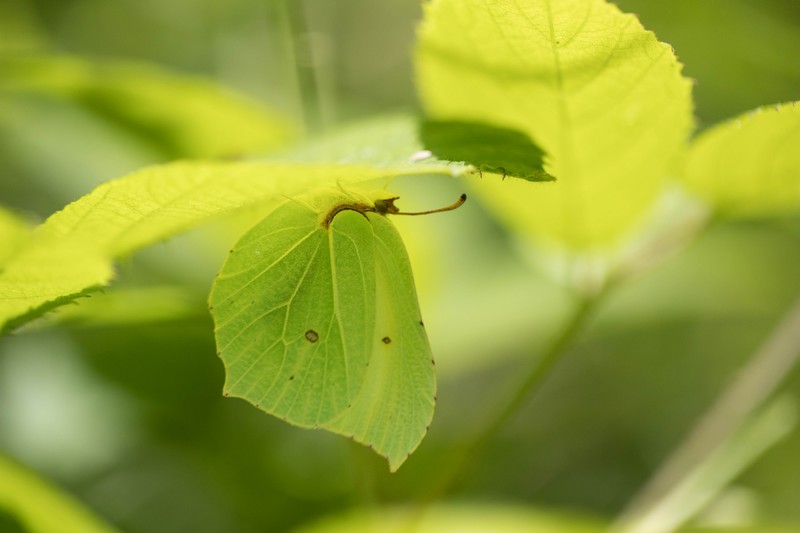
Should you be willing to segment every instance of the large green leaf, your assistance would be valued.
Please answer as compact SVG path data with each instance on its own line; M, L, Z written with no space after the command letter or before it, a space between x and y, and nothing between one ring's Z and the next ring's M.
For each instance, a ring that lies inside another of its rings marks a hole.
M761 108L709 129L695 140L690 150L685 177L685 182L688 187L707 201L721 214L732 216L751 215L766 215L800 209L800 108L795 102L777 106Z
M432 420L436 387L431 352L420 315L410 264L399 234L383 214L376 213L378 200L351 191L321 191L308 198L287 200L243 236L232 249L214 285L210 299L219 352L226 367L225 394L243 398L264 410L299 426L328 429L367 445L388 459L391 470L396 470L419 444Z
M691 82L681 76L681 67L670 47L642 28L635 16L624 14L604 0L435 0L426 5L425 20L420 30L417 63L419 92L428 115L436 119L486 122L526 133L549 157L545 169L559 180L556 184L536 185L514 180L480 182L479 192L502 219L530 235L578 247L588 247L616 240L642 219L660 193L673 159L682 149L692 125Z
M81 504L57 488L48 484L30 472L0 455L0 530L5 531L2 526L6 525L2 515L7 514L16 526L26 533L112 533L116 530L93 514Z
M0 64L3 74L0 84L7 97L17 94L35 94L69 100L121 123L126 128L139 133L171 157L206 157L233 156L280 147L291 137L292 129L287 121L257 102L202 78L176 74L149 64L124 62L91 62L74 57L41 55L12 59L4 59Z
M278 197L297 195L323 184L345 184L404 174L435 172L452 174L453 168L444 164L411 164L390 166L344 165L274 162L242 163L178 162L172 164L150 167L104 184L52 216L36 229L28 243L9 259L0 275L0 330L8 329L40 314L47 309L66 303L94 288L107 284L113 278L113 260L197 225L225 212Z

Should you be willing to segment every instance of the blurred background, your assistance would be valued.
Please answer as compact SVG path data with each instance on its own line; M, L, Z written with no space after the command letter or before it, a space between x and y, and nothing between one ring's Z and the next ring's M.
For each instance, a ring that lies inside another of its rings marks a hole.
M290 427L241 401L221 398L223 377L205 301L213 276L234 236L226 229L202 229L123 260L115 286L0 341L0 451L66 489L108 521L129 532L233 532L284 531L353 509L418 500L448 453L483 424L510 391L522 365L538 355L562 326L571 301L569 292L526 258L513 236L473 201L457 212L404 224L416 269L423 312L437 359L439 402L430 435L397 474L390 475L382 459L338 436ZM417 0L2 0L0 14L0 203L34 224L103 182L144 166L186 157L235 157L254 154L376 114L416 110L412 62L414 31L422 12ZM757 349L800 294L800 216L716 223L678 255L616 290L540 391L476 460L449 497L454 502L502 503L605 518L617 516ZM655 2L627 0L616 2L673 47L694 81L699 130L760 105L797 100L800 86L800 4L792 0L723 0ZM800 430L787 415L777 437L738 468L699 515L698 524L775 524L800 531ZM397 182L406 206L435 207L452 202L463 186L440 176L422 184ZM236 100L230 125L194 113L188 93ZM776 397L799 390L800 374L794 369L772 394ZM286 125L280 132L259 130L260 113ZM17 59L46 58L34 67L20 68ZM223 141L238 135L250 140L238 148ZM123 107L134 100L144 108Z

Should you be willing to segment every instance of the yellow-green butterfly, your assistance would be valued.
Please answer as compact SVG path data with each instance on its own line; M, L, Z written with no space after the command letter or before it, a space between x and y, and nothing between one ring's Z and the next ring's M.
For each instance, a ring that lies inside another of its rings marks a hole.
M243 236L233 248L216 279L210 298L219 354L226 367L225 395L244 398L263 410L301 427L323 428L352 438L387 458L391 471L395 471L421 442L433 417L436 389L432 355L419 310L411 268L400 236L386 214L423 214L454 209L467 200L465 195L447 208L417 213L401 213L394 205L395 198L383 192L369 196L355 192L325 190L299 200L287 200Z

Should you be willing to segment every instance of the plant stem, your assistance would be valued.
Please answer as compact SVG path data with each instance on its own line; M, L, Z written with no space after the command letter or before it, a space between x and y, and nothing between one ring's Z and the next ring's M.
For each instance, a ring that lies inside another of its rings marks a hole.
M608 292L607 287L593 295L582 297L574 311L566 322L563 329L556 336L541 357L537 358L509 398L498 409L496 413L472 439L453 454L450 462L442 470L442 474L438 481L434 483L422 501L423 506L432 503L445 495L465 473L499 431L540 388L546 377L581 332L603 297Z
M308 24L304 2L300 0L284 0L279 4L282 11L282 16L287 27L287 51L294 66L296 83L305 127L307 132L317 131L323 127L323 100L316 60Z
M442 467L441 475L422 498L419 511L447 494L463 475L501 429L538 390L550 371L568 350L601 303L614 288L675 254L693 240L709 226L712 220L707 213L691 213L679 224L673 224L670 230L657 241L639 251L640 261L630 263L616 272L612 272L601 284L590 292L582 293L573 312L540 358L536 359L507 401L498 408L496 413L474 437L452 455L450 461Z
M634 532L643 531L639 525L644 524L650 512L658 506L680 482L690 475L699 464L711 454L743 424L751 413L769 398L800 358L800 297L793 305L751 359L738 373L729 385L698 421L696 425L634 498L623 512L616 525L618 530Z

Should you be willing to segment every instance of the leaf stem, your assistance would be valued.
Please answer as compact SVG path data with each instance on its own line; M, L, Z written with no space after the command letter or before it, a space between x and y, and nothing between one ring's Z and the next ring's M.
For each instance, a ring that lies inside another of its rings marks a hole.
M563 327L543 354L532 365L509 398L497 409L496 413L474 437L454 454L450 462L442 470L442 474L422 501L423 506L438 500L451 490L468 469L470 464L480 455L501 429L540 388L546 377L582 331L603 298L608 293L609 285L594 294L583 296Z

